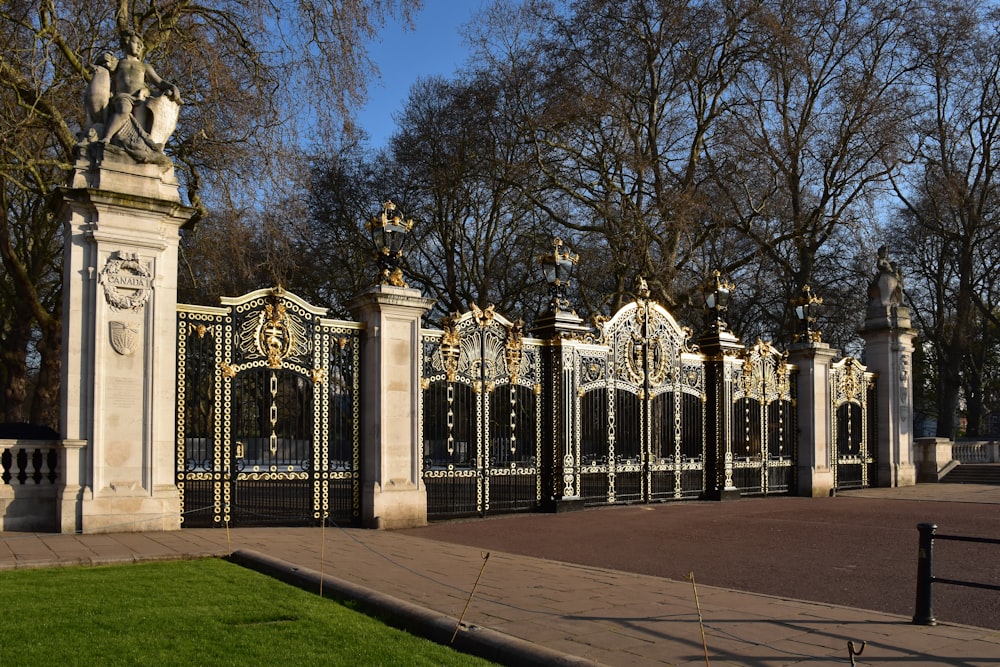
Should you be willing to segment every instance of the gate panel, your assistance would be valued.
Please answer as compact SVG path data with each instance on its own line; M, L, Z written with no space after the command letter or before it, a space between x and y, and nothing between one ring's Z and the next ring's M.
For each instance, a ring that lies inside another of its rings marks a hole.
M477 465L477 403L472 385L437 379L426 384L422 392L423 428L423 479L427 491L428 518L475 515L480 510L482 490Z
M866 371L865 367L856 359L848 357L831 365L831 393L833 404L832 438L835 444L835 451L833 457L834 489L866 488L877 483L875 432L873 428L875 411L874 399L875 393L875 374Z
M540 462L541 458L540 343L522 338L521 323L513 323L491 311L474 308L471 312L447 319L444 332L426 332L423 336L421 411L424 461L423 478L428 496L428 519L527 510L538 506L541 496Z
M325 310L314 308L295 296L278 289L257 291L237 299L222 299L227 308L178 307L178 371L177 482L181 497L183 525L302 525L325 521L352 522L360 516L358 367L360 359L358 324L322 319Z
M584 370L582 376L586 382L579 391L580 395L577 412L581 415L577 430L580 434L580 440L578 457L580 486L579 495L586 504L608 503L611 492L610 462L611 450L609 437L614 434L610 421L608 405L608 393L604 382L594 382L603 379L603 369L606 364L606 356L581 356L578 363Z
M228 311L222 309L201 308L178 312L177 357L176 465L182 526L209 527L223 506L222 479L225 458L222 451L222 375L217 360L221 358L225 336L225 319Z
M490 508L497 513L533 509L540 498L541 490L538 463L540 456L539 432L535 427L541 423L537 416L538 406L537 396L532 389L523 386L508 384L496 388L490 396L490 408L491 422L490 429L489 474Z
M663 308L653 302L641 300L623 308L604 324L596 345L578 348L577 374L580 379L577 426L581 497L589 504L643 502L701 496L704 489L705 427L705 375L703 358L687 347L689 332L683 331Z
M797 442L792 399L795 389L785 355L769 344L762 341L744 351L742 364L731 365L728 369L733 387L732 422L730 437L733 460L733 483L742 495L786 493L794 488L795 465Z
M250 368L232 377L232 399L233 405L231 425L233 461L230 496L231 520L242 525L312 523L313 488L316 481L313 463L313 388L311 380L295 372L282 369Z

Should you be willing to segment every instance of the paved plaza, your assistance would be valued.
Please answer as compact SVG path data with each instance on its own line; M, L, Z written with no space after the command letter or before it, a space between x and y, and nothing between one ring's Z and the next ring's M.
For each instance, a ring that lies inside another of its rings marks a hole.
M564 664L649 665L705 665L705 645L712 665L851 665L847 642L867 646L855 662L860 665L1000 665L1000 633L993 593L977 604L980 624L952 624L945 588L935 609L941 623L933 628L911 624L912 607L892 613L880 609L878 587L863 571L867 562L876 573L884 571L879 549L906 555L900 562L887 565L901 574L889 586L916 580L916 525L900 526L898 535L880 526L877 516L909 522L914 514L939 523L942 534L962 516L973 526L992 526L992 538L1000 535L995 505L1000 504L1000 487L921 485L915 488L862 490L830 499L743 499L730 504L692 503L599 509L552 516L529 515L447 523L401 532L330 528L185 529L180 531L75 535L0 533L0 569L79 564L85 565L240 554L286 565L289 571L324 577L329 590L373 591L386 604L420 608L442 623L456 623L468 606L461 635L492 630L523 645L540 647L540 665L548 656L564 655ZM827 543L816 544L807 521L791 519L794 513L817 517L816 525L829 525L833 540L844 540L837 512L852 522L872 524L858 535L869 541L867 530L882 531L882 539L848 563ZM759 531L719 535L714 543L696 534L666 536L642 525L666 528L686 514L710 535L731 516L752 528L758 523L782 557L762 560ZM782 568L760 572L762 562L785 563L795 579L812 562L812 586L803 597L769 593L765 583L784 579ZM841 590L870 590L872 605L847 605L821 600ZM676 545L716 545L698 559L667 548L668 541ZM574 547L562 561L548 555L572 527ZM703 644L693 584L683 578L689 566L695 573L705 640ZM642 573L670 559L669 574ZM727 579L719 574L727 572L744 587L714 584ZM912 605L912 587L898 596ZM997 575L995 565L974 576ZM833 563L822 552L833 552Z

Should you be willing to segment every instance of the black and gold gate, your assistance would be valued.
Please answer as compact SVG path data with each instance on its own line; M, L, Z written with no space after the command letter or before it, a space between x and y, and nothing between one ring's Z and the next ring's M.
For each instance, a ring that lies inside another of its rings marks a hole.
M424 332L421 413L423 428L423 479L427 492L428 518L481 515L491 512L510 512L535 509L540 502L541 484L539 464L541 440L540 373L540 343L523 337L522 324L510 322L489 308L484 310L474 306L470 312L448 318L443 332Z
M875 454L877 450L876 387L876 374L870 372L855 358L847 357L831 365L832 431L831 435L835 446L832 463L834 475L834 489L864 488L877 485L877 460Z
M732 408L730 446L733 462L733 485L744 495L787 493L794 489L797 437L797 429L792 398L795 394L796 377L786 362L786 356L768 343L760 341L744 351L742 363L728 366L732 389Z
M324 319L325 311L280 288L259 290L241 297L221 299L223 308L178 305L177 374L176 481L180 493L183 526L315 524L327 520L350 523L359 517L359 452L358 405L359 324Z
M701 496L705 488L705 371L703 358L692 351L688 343L690 332L681 328L667 311L654 301L640 300L627 305L601 326L600 336L594 345L578 347L578 453L579 469L577 495L590 504L643 502Z

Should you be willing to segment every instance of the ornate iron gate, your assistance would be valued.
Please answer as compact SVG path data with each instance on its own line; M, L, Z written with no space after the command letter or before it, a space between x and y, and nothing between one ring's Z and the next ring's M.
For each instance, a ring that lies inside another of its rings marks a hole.
M598 345L578 347L578 439L576 456L579 463L578 494L587 503L625 503L696 497L704 491L705 435L705 371L702 356L692 353L687 342L691 333L680 328L668 312L655 302L642 300L627 305L602 325Z
M300 298L279 288L259 290L236 299L222 298L223 308L178 305L176 471L184 526L312 524L327 520L351 522L359 518L359 406L358 402L359 324L324 319L325 310L310 306Z
M848 357L831 365L832 429L832 438L835 444L835 450L833 458L834 488L840 489L855 488L865 488L877 483L877 462L875 454L877 449L875 390L876 375L868 371L856 358Z
M735 487L744 495L786 493L792 490L794 483L797 437L792 398L795 394L794 377L786 362L786 357L770 344L761 341L744 352L742 364L727 367L731 375L733 409L730 438L733 461L733 479Z
M523 337L522 323L512 323L490 309L483 310L473 305L473 311L447 319L444 332L424 332L421 412L423 428L423 479L427 492L428 518L519 511L537 508L540 500L541 486L539 463L541 459L540 343Z

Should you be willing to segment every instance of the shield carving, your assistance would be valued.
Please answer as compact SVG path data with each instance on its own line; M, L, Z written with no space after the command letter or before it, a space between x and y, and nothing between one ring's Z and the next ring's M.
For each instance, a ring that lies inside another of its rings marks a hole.
M131 356L137 348L138 344L139 327L136 325L119 321L110 321L110 343L115 352L124 356Z

